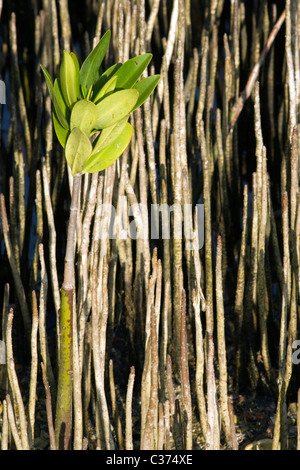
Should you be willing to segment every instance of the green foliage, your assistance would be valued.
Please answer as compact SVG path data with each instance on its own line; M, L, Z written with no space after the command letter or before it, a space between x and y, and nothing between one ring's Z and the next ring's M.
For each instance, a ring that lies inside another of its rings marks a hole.
M44 74L51 99L53 103L56 115L58 120L62 126L66 129L68 129L68 122L58 102L58 98L61 98L61 94L60 91L54 89L52 79L51 77L45 68L41 65L42 70Z
M105 129L101 132L93 144L93 153L98 152L101 148L106 146L110 144L112 141L116 139L118 135L122 132L128 120L129 116L129 114L122 119L120 120L115 124Z
M65 51L63 51L64 56L62 62L60 69L60 81L62 94L69 108L71 108L73 103L75 103L80 96L79 82L79 78L78 71L73 60L71 55Z
M82 66L79 74L80 76L80 84L85 86L89 90L91 86L95 84L99 77L100 67L104 57L110 41L111 33L109 29L101 39L95 48L91 52L85 60Z
M153 55L148 53L149 54L145 54L132 58L127 61L118 69L116 73L118 77L116 88L122 89L126 88L130 88L134 85L149 63Z
M99 87L99 90L94 90L93 97L93 102L97 104L100 100L102 98L109 93L113 92L114 91L116 86L117 76L112 76L107 82L105 82L105 78L104 76L104 81L101 82L105 84L104 85Z
M89 136L92 130L95 126L98 116L98 111L96 105L90 101L86 100L78 100L72 108L70 124L71 131L75 128L79 128L83 133Z
M64 128L59 121L55 112L52 113L52 114L54 126L55 131L58 139L62 147L65 148L68 137L70 133L69 130Z
M130 113L138 100L139 94L137 90L129 89L131 90L121 90L105 98L98 104L96 106L98 113L98 117L97 121L95 125L97 129L104 129L113 125Z
M108 144L99 148L101 149L95 153L92 153L91 157L87 161L82 170L84 173L88 172L92 173L102 171L113 163L124 151L128 145L130 141L132 136L133 130L132 126L128 123L126 123L124 129Z
M52 78L46 69L41 65L53 105L53 119L55 132L60 143L65 150L66 160L73 174L84 172L94 173L103 170L113 163L123 152L130 142L133 130L128 122L129 114L143 104L153 91L159 81L160 75L151 76L138 81L140 77L152 58L152 54L144 54L130 59L123 64L115 64L104 72L101 66L109 44L111 34L108 30L85 60L80 68L78 60L74 53L63 52L63 58L60 68L60 76L56 78L53 85ZM101 132L92 144L89 138L97 132Z
M158 83L159 79L160 79L160 75L152 75L154 76L147 77L137 82L132 88L137 90L139 94L139 97L132 111L133 111L142 105L150 95L153 91Z
M92 154L92 145L87 135L82 132L77 126L71 132L66 144L65 151L66 158L69 165L72 170L72 173L75 174L81 172L83 167L86 156Z

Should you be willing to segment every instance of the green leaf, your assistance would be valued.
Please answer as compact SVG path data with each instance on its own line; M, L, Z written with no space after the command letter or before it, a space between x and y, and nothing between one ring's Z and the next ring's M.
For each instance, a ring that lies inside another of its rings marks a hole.
M99 93L98 93L95 97L93 93L93 101L96 105L97 103L97 102L107 94L115 90L116 82L118 77L117 76L113 76L110 80L108 80L104 86L100 89Z
M63 97L61 89L60 80L59 78L56 78L54 82L54 93L57 104L67 123L67 127L69 130L70 114L70 110L67 105ZM55 108L57 116L59 117L56 108ZM61 124L63 125L62 121Z
M69 130L64 128L60 123L56 115L55 111L53 111L52 115L54 126L55 132L58 139L63 148L65 148L66 142L68 137L70 133Z
M81 172L89 157L92 151L92 145L88 137L78 128L74 128L71 132L68 138L65 149L65 155L72 172L72 175Z
M84 85L80 85L81 93L81 97L83 98L87 98L88 91L86 86Z
M43 72L46 82L47 86L52 102L54 101L54 91L52 79L48 71L40 64L40 66Z
M139 93L139 97L135 106L132 111L133 111L142 105L151 94L156 86L160 78L160 75L154 75L147 77L137 82L132 88L132 89L136 89Z
M116 89L125 89L130 88L134 85L145 69L149 63L153 55L149 53L147 54L143 54L136 57L132 58L127 61L119 68L117 72L118 78L116 85Z
M112 66L103 73L100 77L95 84L93 88L93 94L92 101L95 102L95 98L100 92L102 88L117 72L122 65L121 63L117 63Z
M80 70L80 84L85 85L88 89L95 84L99 77L101 72L100 67L106 52L110 39L111 33L109 29L103 36L95 48L91 52L85 60Z
M127 115L122 119L112 126L109 127L102 130L101 133L96 139L93 144L93 154L97 152L102 148L108 145L118 137L123 131L126 125L129 116Z
M56 96L51 77L47 70L41 65L40 65L44 75L48 89L52 102L56 112L58 118L62 126L68 129L68 123L59 106L57 102Z
M82 173L90 172L88 173L93 173L101 171L105 169L113 163L124 151L130 142L132 136L133 130L132 126L128 122L123 131L115 140L105 147L98 152L92 155L88 160L82 169Z
M91 101L90 99L93 92L93 86L91 86L87 93L86 99L90 101Z
M120 120L128 114L129 114L135 105L138 99L139 94L137 90L133 90L123 90L116 92L105 98L96 105L97 109L98 115L99 116L95 125L95 129L103 129L111 126Z
M98 117L98 114L96 105L90 101L86 100L81 100L74 104L71 114L70 126L71 130L78 128L85 134L89 137L91 132L94 127Z
M78 80L76 80L76 86L77 98L79 99L81 98L80 87L79 77L80 75L80 67L78 59L76 55L72 52L71 51L70 55L74 63L76 71L76 77L78 77Z
M119 62L119 63L114 64L111 66L104 72L102 74L99 79L106 78L107 81L108 80L114 75L115 75L122 65L123 64Z
M74 61L69 53L65 51L63 51L64 56L62 62L60 69L60 80L61 90L64 98L68 106L71 107L73 103L77 101L77 96L80 92L79 85L79 77Z

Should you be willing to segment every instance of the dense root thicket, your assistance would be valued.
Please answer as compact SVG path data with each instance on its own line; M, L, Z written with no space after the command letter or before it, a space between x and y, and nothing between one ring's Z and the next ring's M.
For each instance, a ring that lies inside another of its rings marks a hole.
M154 53L146 74L161 73L161 79L151 98L129 118L135 130L130 145L117 162L102 172L81 177L80 213L77 219L75 265L76 299L73 322L73 410L72 449L300 449L299 293L300 221L300 1L254 0L87 0L79 2L46 0L0 2L0 75L6 86L6 104L1 104L0 177L1 255L0 284L3 352L0 381L2 449L55 449L55 416L60 327L60 293L73 179L53 130L51 100L39 67L41 63L56 77L63 51L75 52L81 63L108 28L113 34L103 68L146 52Z

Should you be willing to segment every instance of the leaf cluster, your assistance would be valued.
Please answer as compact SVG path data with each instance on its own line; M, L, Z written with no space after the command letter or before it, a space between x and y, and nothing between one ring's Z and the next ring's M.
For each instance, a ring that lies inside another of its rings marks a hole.
M64 51L59 76L53 81L47 70L41 65L53 105L53 120L55 132L60 143L65 150L66 160L71 169L73 175L80 173L93 173L103 170L113 163L124 151L130 142L133 130L128 121L130 113L142 105L153 91L159 81L160 75L154 75L138 80L152 58L152 54L148 53L130 59L123 64L119 63L115 64L104 72L101 66L111 38L111 31L108 30L80 67L76 54ZM96 138L91 139L95 133L99 133Z

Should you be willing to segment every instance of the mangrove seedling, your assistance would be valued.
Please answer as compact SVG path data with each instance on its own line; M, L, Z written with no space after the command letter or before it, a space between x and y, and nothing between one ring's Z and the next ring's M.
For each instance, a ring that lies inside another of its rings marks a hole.
M76 54L64 51L58 78L53 81L47 70L41 65L53 105L53 120L55 132L60 143L64 149L65 156L73 177L73 184L67 238L63 283L61 289L59 366L55 425L56 447L62 449L70 449L72 429L72 327L73 305L75 291L74 278L74 248L81 179L82 174L102 171L112 164L124 151L131 140L133 129L128 121L130 113L142 105L153 91L159 81L160 75L154 75L138 80L151 60L152 54L148 53L129 59L124 64L118 63L104 71L101 66L109 44L111 34L108 30L80 67Z

